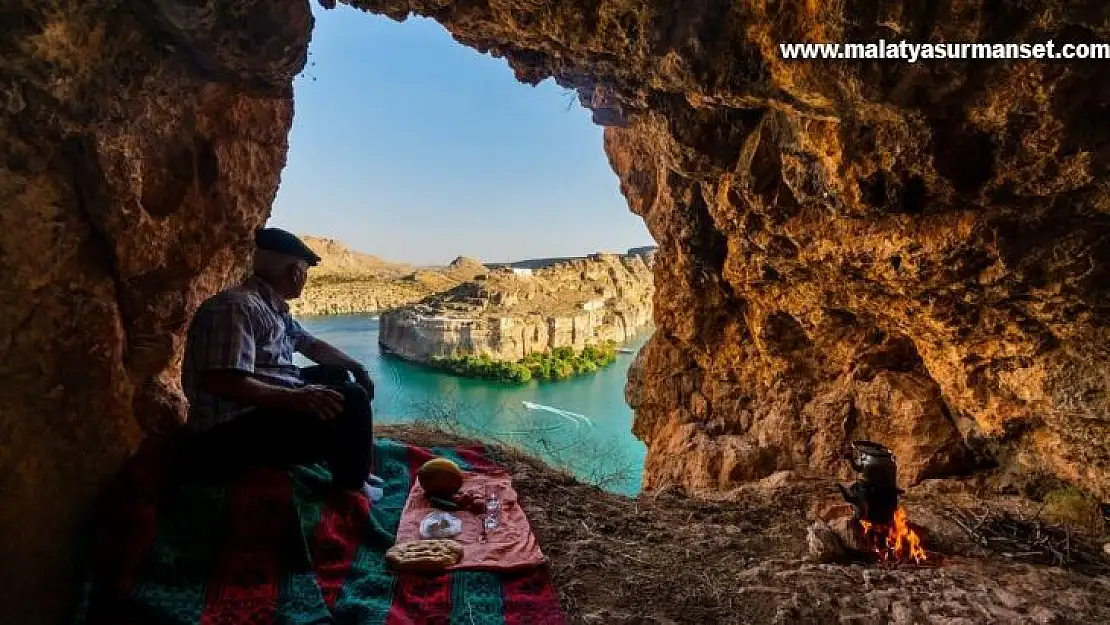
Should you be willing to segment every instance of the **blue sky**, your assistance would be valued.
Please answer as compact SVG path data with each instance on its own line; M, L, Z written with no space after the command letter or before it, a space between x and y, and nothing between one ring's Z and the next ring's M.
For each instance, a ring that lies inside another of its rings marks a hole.
M463 254L491 262L614 251L653 243L641 219L630 213L602 149L602 133L571 93L549 80L534 88L517 82L506 62L461 46L437 23L417 17L400 23L344 7L325 11L312 2L317 18L308 67L296 83L296 109L287 164L269 224L300 233L334 237L354 248L392 260L439 265Z

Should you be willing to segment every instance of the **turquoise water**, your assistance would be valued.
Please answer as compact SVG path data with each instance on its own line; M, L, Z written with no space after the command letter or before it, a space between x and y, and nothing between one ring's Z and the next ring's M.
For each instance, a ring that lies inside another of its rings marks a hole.
M308 331L334 345L367 366L375 383L374 415L377 423L425 422L486 440L514 444L576 474L579 478L615 492L634 494L639 491L646 448L631 432L633 413L624 401L623 388L634 354L618 354L618 361L595 374L560 382L534 382L519 386L449 376L381 354L378 345L378 321L372 316L353 315L349 316L307 316L298 319ZM651 336L647 333L623 346L638 349Z

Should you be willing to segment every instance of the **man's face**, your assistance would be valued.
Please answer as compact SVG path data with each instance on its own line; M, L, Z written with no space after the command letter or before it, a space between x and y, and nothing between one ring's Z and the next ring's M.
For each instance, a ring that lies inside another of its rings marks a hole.
M302 293L306 283L308 275L308 266L307 262L300 260L293 264L290 269L290 280L291 288L290 299L297 299Z

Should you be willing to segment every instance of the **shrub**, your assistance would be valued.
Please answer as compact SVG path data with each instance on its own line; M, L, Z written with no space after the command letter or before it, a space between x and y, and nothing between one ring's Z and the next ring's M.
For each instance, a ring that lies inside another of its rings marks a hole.
M1044 518L1054 523L1067 525L1095 534L1101 534L1105 529L1105 523L1100 502L1074 486L1069 486L1051 491L1045 496L1043 514Z
M486 354L436 360L431 363L434 367L460 376L522 384L534 379L544 381L569 379L575 376L594 373L616 361L616 342L610 341L603 344L587 346L577 355L571 347L560 347L548 352L529 354L516 362L494 360Z

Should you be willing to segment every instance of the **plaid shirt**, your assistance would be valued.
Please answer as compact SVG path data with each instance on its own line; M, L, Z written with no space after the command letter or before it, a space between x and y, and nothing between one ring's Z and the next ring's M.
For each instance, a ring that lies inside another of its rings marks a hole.
M254 408L208 394L198 387L198 374L207 371L232 370L244 372L270 384L296 388L304 384L299 368L293 363L293 353L300 350L314 340L289 313L288 305L259 277L251 277L242 284L214 295L199 307L188 330L182 378L183 390L190 403L189 427L195 431L203 431Z

